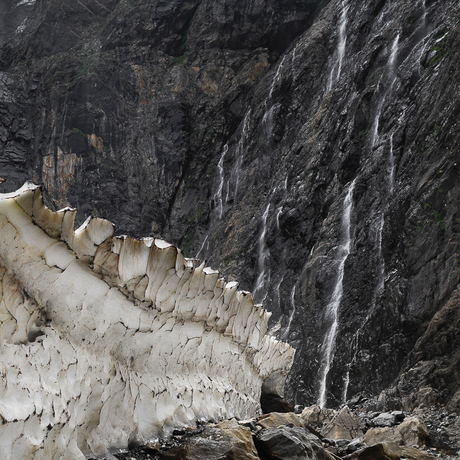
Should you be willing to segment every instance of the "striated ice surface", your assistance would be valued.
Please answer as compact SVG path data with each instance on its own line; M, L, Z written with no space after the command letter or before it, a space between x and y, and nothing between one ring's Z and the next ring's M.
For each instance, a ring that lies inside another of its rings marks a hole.
M161 240L113 237L113 224L103 219L88 219L78 230L74 230L75 209L67 208L56 213L44 206L40 189L28 182L18 192L0 195L0 440L2 460L84 459L89 456L110 457L110 452L126 447L129 442L141 442L169 435L174 428L193 425L200 420L252 417L259 412L261 391L282 393L286 376L291 366L294 352L291 347L266 335L269 313L255 305L251 293L237 290L237 283L226 283L217 272L183 256L180 250Z

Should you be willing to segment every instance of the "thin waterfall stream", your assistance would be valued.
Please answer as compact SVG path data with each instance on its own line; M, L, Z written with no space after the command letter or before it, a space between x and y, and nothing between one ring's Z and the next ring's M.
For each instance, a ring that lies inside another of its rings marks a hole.
M398 33L392 45L389 59L387 64L388 82L388 86L384 88L383 93L380 97L378 102L372 130L371 147L372 149L378 141L379 136L378 132L379 128L379 122L382 109L386 98L388 94L391 90L396 80L395 67L396 58L399 46L399 39L400 35ZM377 86L379 87L382 83L383 78L381 78Z
M228 144L225 144L220 158L218 163L219 179L219 185L215 197L218 202L219 218L222 219L223 213L223 197L224 175L224 159L226 154L228 150Z
M327 86L327 91L331 90L334 83L339 80L341 72L343 60L345 55L347 37L346 32L347 22L348 4L344 1L342 4L342 11L341 16L339 22L339 37L337 49L337 60L332 67Z
M265 287L266 281L266 260L268 256L267 252L265 237L266 239L267 225L267 220L270 208L270 204L269 202L262 217L262 230L259 239L258 267L259 274L256 281L253 292L253 296L256 303L262 303L264 300L267 294Z
M334 352L339 322L339 309L343 293L343 283L345 264L351 249L351 215L353 204L353 193L356 182L356 177L349 187L348 191L343 203L342 223L341 224L343 235L343 240L337 251L338 255L338 266L336 283L329 303L326 308L325 319L331 324L326 334L321 348L322 352L322 362L320 372L320 386L318 404L321 408L325 407L326 402L327 382L327 378L330 370Z
M294 318L296 311L295 298L296 286L295 283L291 291L291 295L290 297L291 303L291 307L292 309L289 317L287 326L284 332L282 340L285 341L288 339L290 333L292 322Z
M377 227L377 248L378 270L377 281L371 302L371 306L364 320L360 325L353 337L350 347L354 351L353 356L347 366L347 370L344 379L344 385L342 395L342 401L345 405L347 399L348 390L350 382L350 370L356 359L359 347L359 338L372 315L375 310L378 296L382 294L385 286L385 262L382 251L383 235L383 230L385 219L385 214L388 208L388 203L379 215ZM393 132L389 138L390 147L388 181L388 198L390 198L394 192L395 178L395 163L393 147Z
M277 68L274 78L271 85L268 97L268 99L269 101L272 97L275 86L280 77L281 70L283 66L284 60L285 62L286 55L284 55L280 63Z
M245 143L248 136L251 116L251 109L249 109L245 116L243 121L243 125L240 137L236 149L236 154L235 152L236 159L234 172L235 176L234 201L236 202L238 192L241 169L243 161L245 148Z

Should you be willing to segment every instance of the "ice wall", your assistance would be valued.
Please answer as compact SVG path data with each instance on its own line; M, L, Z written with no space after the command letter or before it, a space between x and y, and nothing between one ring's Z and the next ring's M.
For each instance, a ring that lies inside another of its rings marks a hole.
M217 272L184 257L179 249L159 239L136 240L128 237L113 237L113 224L103 219L91 218L74 232L75 209L66 208L55 213L44 206L40 189L28 183L15 193L0 195L0 442L2 459L82 459L90 455L106 456L133 441L141 442L169 434L174 428L193 425L199 420L251 417L259 412L261 391L282 393L285 379L292 363L294 349L266 335L269 313L255 305L251 294L237 290L237 282L226 283Z

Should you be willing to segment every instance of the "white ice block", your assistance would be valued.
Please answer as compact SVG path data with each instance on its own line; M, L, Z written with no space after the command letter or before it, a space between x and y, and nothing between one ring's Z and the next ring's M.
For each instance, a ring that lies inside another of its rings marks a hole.
M292 361L293 349L265 335L269 315L261 308L255 307L251 294L237 291L237 282L226 283L216 271L187 258L173 245L158 239L137 240L127 237L113 237L113 224L101 219L88 219L78 231L74 231L75 211L69 207L56 213L45 207L39 188L28 184L14 194L0 194L0 358L0 415L5 421L0 427L1 460L83 459L89 456L109 456L110 449L125 448L133 436L145 440L170 435L174 428L195 425L198 420L218 420L231 417L248 418L259 414L262 387L281 391Z

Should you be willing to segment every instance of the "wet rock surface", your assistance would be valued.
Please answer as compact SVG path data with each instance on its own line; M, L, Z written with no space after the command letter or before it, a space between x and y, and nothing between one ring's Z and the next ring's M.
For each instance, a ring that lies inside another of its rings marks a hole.
M298 351L287 387L287 401L294 405L313 405L324 386L327 405L336 406L358 394L375 395L387 388L380 401L390 409L410 411L439 404L459 413L459 263L460 254L458 89L460 76L457 50L460 46L460 9L456 0L350 2L341 0L303 2L293 1L238 2L107 0L100 1L38 0L28 6L31 12L23 30L13 33L23 16L16 15L0 50L0 192L15 190L27 178L44 185L47 203L58 208L71 203L78 208L77 223L89 214L111 219L122 234L162 236L182 248L187 256L198 256L237 280L272 312L271 330L278 338L289 341ZM343 209L353 183L349 220L345 222ZM10 18L18 3L3 1ZM340 291L334 322L329 310ZM347 258L343 257L344 239L349 240Z

